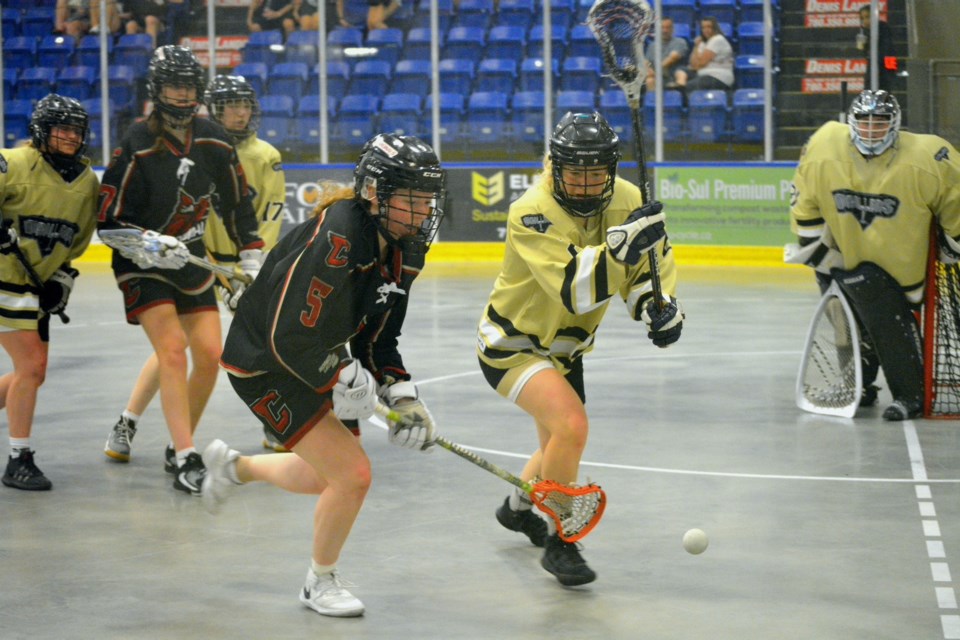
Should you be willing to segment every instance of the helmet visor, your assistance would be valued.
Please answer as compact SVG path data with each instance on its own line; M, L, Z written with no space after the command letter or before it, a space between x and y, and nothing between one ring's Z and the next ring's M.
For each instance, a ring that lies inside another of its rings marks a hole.
M599 214L609 202L613 189L613 179L608 166L578 166L562 165L554 178L557 180L556 189L560 196L560 201L568 211L578 216L587 217Z
M443 192L433 192L410 189L396 189L385 201L381 201L381 226L387 234L396 240L410 238L428 245L432 242L436 235L442 219L445 196Z

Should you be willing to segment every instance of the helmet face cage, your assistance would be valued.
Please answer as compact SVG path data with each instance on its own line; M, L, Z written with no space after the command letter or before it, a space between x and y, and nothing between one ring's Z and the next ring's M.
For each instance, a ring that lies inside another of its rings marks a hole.
M878 91L864 90L852 103L849 111L848 122L852 142L860 152L866 156L875 156L881 154L894 144L897 138L901 120L901 110L895 97L883 89Z
M412 243L425 250L435 237L443 217L446 196L445 183L446 176L432 147L415 137L380 134L365 143L355 170L355 194L363 199L372 187L378 200L378 210L375 217L381 235L391 244Z
M223 126L232 137L238 141L249 137L255 133L259 127L261 114L260 106L255 92L249 82L241 76L218 75L209 84L204 95L204 102L212 119ZM236 105L246 103L250 110L250 116L245 126L241 129L228 128L223 119L226 107Z
M64 155L55 152L51 149L50 140L52 129L56 127L73 127L80 135L80 143L75 153L68 157L76 158L82 155L85 149L88 135L89 121L87 112L77 100L55 94L51 94L39 100L34 110L29 127L32 141L35 148L51 155Z
M591 217L602 213L612 199L617 166L621 156L618 137L600 113L567 113L557 124L550 139L549 152L552 166L553 188L555 199L567 213L577 217ZM596 169L605 169L605 174L597 181L590 175L596 175Z
M168 124L186 126L196 113L199 107L199 101L204 93L206 84L203 69L193 52L185 47L173 45L164 45L155 50L149 65L147 80L148 91L156 109L166 120ZM162 96L164 86L191 87L196 88L196 100L186 105L168 104Z

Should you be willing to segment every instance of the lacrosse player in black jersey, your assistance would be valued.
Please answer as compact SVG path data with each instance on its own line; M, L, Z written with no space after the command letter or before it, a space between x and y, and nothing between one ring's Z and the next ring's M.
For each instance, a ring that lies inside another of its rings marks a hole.
M357 420L371 416L379 399L405 418L400 424L389 421L391 443L424 451L433 446L434 423L398 352L398 340L405 317L411 285L423 267L425 255L443 215L446 176L432 148L415 137L382 134L366 142L356 167L354 185L324 193L313 218L290 230L270 252L258 278L242 296L228 334L221 361L236 392L271 434L294 454L243 456L217 439L202 454L208 471L203 484L203 504L214 512L234 485L263 480L291 492L320 495L315 510L312 563L299 599L322 616L361 616L365 606L342 586L335 565L362 504L371 479L370 464L359 442Z
M22 490L49 490L53 485L36 466L29 443L38 390L46 375L50 317L65 310L78 271L69 264L84 252L95 228L98 181L83 153L88 135L88 114L76 100L51 93L38 102L31 117L29 145L0 152L0 210L3 214L0 229L0 344L12 360L13 371L0 377L0 408L6 407L11 451L2 481L4 485ZM26 260L43 284L39 289L19 259L18 253Z
M104 174L100 194L99 229L127 228L142 231L144 241L141 250L114 250L112 265L125 304L127 323L142 325L158 359L160 400L172 441L165 454L165 469L174 474L173 488L198 496L204 471L200 454L194 449L193 434L216 382L221 345L220 319L210 271L188 263L189 255L205 257L204 234L207 217L214 211L222 218L240 254L240 269L253 278L260 269L263 243L257 232L257 224L246 180L231 139L219 124L195 117L206 84L203 69L191 50L169 44L154 51L146 82L155 108L147 120L129 127ZM188 377L187 351L193 364ZM108 445L106 455L116 450ZM110 456L125 461L122 455Z

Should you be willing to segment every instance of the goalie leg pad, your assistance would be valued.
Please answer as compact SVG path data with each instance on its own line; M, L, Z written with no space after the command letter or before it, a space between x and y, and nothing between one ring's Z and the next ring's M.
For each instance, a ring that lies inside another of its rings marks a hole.
M876 264L865 262L851 270L833 269L832 274L848 297L873 346L894 398L912 410L922 407L923 389L923 370L921 354L921 341L916 319L901 288L893 278Z

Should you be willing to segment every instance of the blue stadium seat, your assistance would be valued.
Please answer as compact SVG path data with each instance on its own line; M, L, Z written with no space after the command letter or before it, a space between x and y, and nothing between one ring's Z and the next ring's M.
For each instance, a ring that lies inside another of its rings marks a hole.
M134 69L127 65L110 65L108 69L109 99L119 111L135 111L135 105L137 94L137 80Z
M485 45L485 40L486 33L484 29L477 27L454 27L448 32L443 52L444 57L477 60L481 58Z
M764 138L764 91L760 89L738 89L733 96L731 117L734 142L761 142Z
M304 95L299 102L294 123L294 136L296 140L296 147L298 151L307 152L320 149L320 96L315 94ZM334 123L336 99L332 94L328 99L328 127L332 127Z
M460 26L479 27L487 29L490 25L495 8L494 0L460 0L455 16L453 26Z
M406 93L392 93L384 96L380 110L379 130L386 133L392 133L396 135L419 135L419 119L421 114L423 98L420 94Z
M145 77L154 49L152 36L145 34L125 34L120 37L114 48L113 64L121 64L133 67L138 77Z
M501 92L511 96L514 91L514 87L517 81L517 63L515 59L491 58L481 60L477 70L474 87L474 91L491 92Z
M268 69L266 64L261 62L254 62L250 63L244 62L236 66L232 72L235 75L241 76L247 80L257 95L264 95L267 84Z
M695 32L691 25L686 23L674 23L674 36L686 40L690 45L693 41Z
M578 90L596 92L599 87L603 68L601 60L597 57L585 57L573 56L565 59L561 68L560 90Z
M367 60L356 63L351 74L351 80L348 93L356 95L373 95L381 97L385 94L392 75L392 67L388 62L373 60Z
M765 65L762 55L738 55L735 59L734 69L736 86L739 88L762 88Z
M475 64L473 60L469 59L445 59L440 61L439 65L440 87L442 93L458 93L464 95L469 94L471 89L475 73Z
M76 48L75 55L75 61L77 65L100 67L100 40L99 35L85 35L80 40ZM108 57L108 61L112 60L112 55L114 47L114 39L107 36L106 40Z
M302 62L278 63L268 71L267 84L267 93L274 96L281 95L290 96L295 103L299 103L306 87L309 70L307 64Z
M556 103L557 111L562 114L567 111L576 112L591 112L595 109L596 103L595 93L588 91L584 91L571 90L567 91L559 91L556 96Z
M589 14L589 10L594 6L596 0L577 0L576 7L575 23L581 24L585 23Z
M303 31L297 30L288 35L285 45L285 62L301 62L306 64L311 68L318 63L319 58L318 53L318 39L316 31Z
M20 36L3 41L3 54L4 66L8 68L14 68L22 70L32 67L36 65L36 60L37 38L30 36Z
M268 96L259 97L261 112L261 121L258 131L258 137L268 142L279 149L289 148L291 141L291 125L294 115L294 101L292 97L287 95Z
M699 0L699 5L700 9L699 13L701 18L708 16L712 16L716 18L718 22L733 23L737 22L737 0Z
M414 93L424 96L431 92L431 65L428 60L402 60L398 62L394 69L390 91L394 93Z
M4 144L5 148L13 148L21 141L29 138L29 123L31 119L33 110L33 101L16 99L4 101L4 131L5 137Z
M353 145L358 147L371 138L376 128L376 116L381 99L375 95L362 95L347 95L342 99L339 109L333 139L338 142Z
M283 36L281 30L266 30L268 31L253 32L249 34L249 38L242 50L242 58L244 63L259 62L272 66L280 60L280 55L283 50ZM332 36L335 31L330 34Z
M465 101L463 94L457 93L441 93L439 102L440 116L440 127L439 131L441 142L445 144L454 144L459 141L461 135ZM433 94L427 96L425 107L421 115L420 130L424 138L428 140L432 137L433 125L432 116Z
M92 157L96 158L102 156L102 149L106 141L103 134L103 122L102 101L98 98L86 100L81 103L89 115L88 153ZM115 106L109 101L110 124L108 129L110 147L115 147L119 141L117 119L115 115Z
M417 27L410 30L407 34L406 43L404 49L404 59L430 60L431 50L431 40L432 34L429 28L421 27ZM440 40L440 46L442 47L444 42L443 31L439 34Z
M551 23L555 28L558 27L568 29L573 21L574 15L576 11L576 4L575 0L551 0ZM536 8L532 21L536 24L543 24L543 3L540 2L535 4Z
M664 90L663 95L663 116L662 131L664 140L672 142L682 140L685 135L684 127L685 113L683 102L683 93L679 90ZM655 121L655 93L649 92L645 94L643 110L645 132L652 137L654 133Z
M514 25L529 29L533 23L535 11L534 0L500 0L497 19L497 24L508 25Z
M520 73L520 90L527 91L544 91L544 61L540 58L526 58L521 62ZM559 65L556 59L552 59L552 86L554 91L556 91L559 83Z
M336 96L338 98L346 94L350 78L350 67L347 62L340 60L331 60L327 62L327 91L328 97ZM315 95L319 96L319 84L320 68L319 63L313 66L309 75L306 89L304 95Z
M577 24L571 30L569 36L566 53L569 56L601 56L601 51L590 28L583 24Z
M5 68L3 70L3 83L4 97L8 100L15 92L16 82L19 76L20 70L15 68Z
M717 142L722 140L726 133L728 109L726 92L714 90L698 90L690 93L688 97L688 127L691 140L702 142Z
M740 16L739 18L741 22L763 22L763 0L740 0ZM779 0L772 0L770 2L776 25L776 18L779 13Z
M673 19L675 23L685 23L691 25L695 23L697 15L697 8L695 0L662 0L662 17L669 17Z
M58 76L56 86L56 92L61 95L81 101L94 97L94 85L97 74L97 68L86 66L67 66L62 68Z
M388 62L392 67L396 64L400 57L403 46L403 32L399 29L390 28L386 29L376 29L369 32L366 40L365 47L377 48L377 52L372 59Z
M526 52L528 57L537 58L544 58L544 31L542 23L532 27L528 36ZM551 57L558 60L564 59L567 37L567 29L560 27L554 27L551 31Z
M632 113L624 93L618 90L605 91L600 97L599 109L620 139L622 145L632 142L633 138Z
M510 144L510 134L508 124L508 100L507 95L501 92L474 92L469 96L464 124L464 133L473 145L502 145L507 148Z
M351 28L337 27L331 31L327 36L327 47L331 49L331 53L333 57L341 57L343 48L361 47L363 42L363 30L356 28Z
M36 7L25 10L21 18L20 33L25 36L42 37L50 34L53 30L55 22L55 9L52 7Z
M545 131L544 120L545 99L543 91L519 91L514 94L511 109L514 135L525 142L542 143Z
M526 43L526 31L521 27L510 25L499 25L490 29L487 40L487 58L511 58L517 61L523 59Z
M18 82L16 95L17 99L38 100L44 97L53 91L56 82L57 74L57 69L50 67L33 67L22 70Z
M764 52L763 47L764 27L762 22L740 22L738 26L738 31L739 53L742 55L758 55L762 56Z
M439 29L442 32L447 31L451 25L452 19L456 12L454 5L454 0L437 0ZM418 6L413 18L413 28L430 28L430 7L431 3L429 2L419 2Z
M6 8L2 8L2 37L4 41L20 35L20 25L21 13L18 9Z
M354 28L362 29L366 29L366 25L369 8L366 0L342 0L335 3L343 8L342 21ZM334 24L340 24L339 22Z
M72 64L76 43L73 37L61 35L49 35L43 37L40 42L37 49L37 62L38 66L46 66L60 69Z

